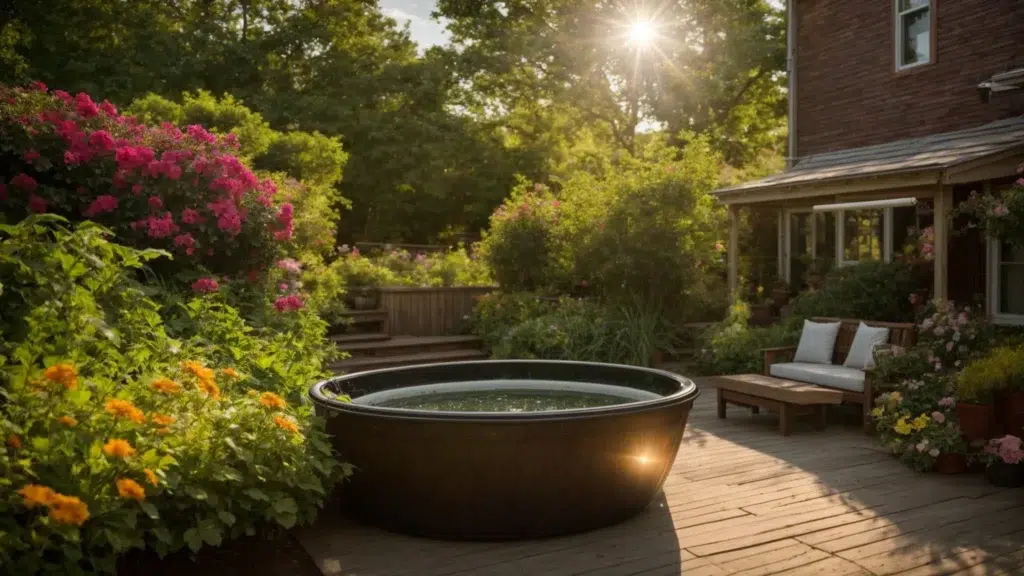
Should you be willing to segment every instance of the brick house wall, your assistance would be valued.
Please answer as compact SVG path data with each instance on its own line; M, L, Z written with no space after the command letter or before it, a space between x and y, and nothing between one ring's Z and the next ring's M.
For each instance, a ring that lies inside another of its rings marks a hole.
M1011 67L1024 67L1024 0L932 0L932 9L936 11L935 46L930 64L898 72L895 63L895 0L796 0L797 44L797 105L796 156L801 156L974 127L995 120L1024 114L1024 90L994 94L989 104L982 103L975 88L979 82Z

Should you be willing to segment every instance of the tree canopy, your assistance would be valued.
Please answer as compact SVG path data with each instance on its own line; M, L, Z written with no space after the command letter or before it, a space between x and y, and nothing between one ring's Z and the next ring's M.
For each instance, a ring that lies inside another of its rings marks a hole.
M140 113L171 122L195 121L216 127L227 120L203 116L201 100L238 102L233 129L251 131L240 139L259 149L270 169L289 171L269 158L307 154L302 166L312 166L317 142L340 142L347 159L338 189L352 203L340 226L339 240L430 242L476 237L517 181L517 177L554 184L580 170L599 175L615 170L624 156L637 155L651 131L667 132L670 144L681 147L700 134L730 164L740 168L768 150L780 148L784 132L784 28L782 14L767 0L665 0L647 13L635 12L637 3L612 0L438 0L435 15L447 23L452 43L420 51L407 30L383 13L375 0L55 0L46 3L14 2L0 9L0 81L17 84L36 79L69 92L84 91ZM629 27L641 21L652 35L640 43ZM286 135L260 140L265 129ZM260 123L252 124L245 113L258 115Z

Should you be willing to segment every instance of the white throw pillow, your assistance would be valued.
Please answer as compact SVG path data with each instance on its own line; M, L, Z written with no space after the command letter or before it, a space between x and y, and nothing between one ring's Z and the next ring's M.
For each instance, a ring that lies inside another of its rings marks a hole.
M822 364L832 364L832 359L835 343L841 322L827 323L821 323L805 320L797 350L793 362L800 362Z
M861 322L858 327L852 344L844 364L845 367L855 368L863 370L875 367L874 355L875 349L887 342L889 335L889 328L871 327Z

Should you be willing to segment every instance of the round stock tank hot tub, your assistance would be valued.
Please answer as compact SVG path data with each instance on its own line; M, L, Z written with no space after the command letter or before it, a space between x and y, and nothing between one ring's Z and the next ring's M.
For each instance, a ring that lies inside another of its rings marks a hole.
M314 385L309 392L317 413L326 419L327 429L341 458L355 466L355 472L343 488L345 501L358 516L381 527L424 536L459 539L496 540L543 537L578 532L622 521L643 510L657 495L676 456L697 389L689 379L664 371L620 365L557 361L511 360L455 362L370 371L332 378Z

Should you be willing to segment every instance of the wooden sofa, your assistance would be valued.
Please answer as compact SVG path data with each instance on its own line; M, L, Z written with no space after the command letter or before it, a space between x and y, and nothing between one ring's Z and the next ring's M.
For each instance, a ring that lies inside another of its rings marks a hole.
M814 322L841 322L833 352L832 365L819 365L815 371L826 373L832 369L849 374L852 371L863 372L863 383L852 380L829 383L828 374L808 374L802 377L799 368L786 370L782 369L795 365L782 363L794 355L798 346L791 346L763 349L763 374L812 384L841 391L844 403L853 403L862 405L864 431L871 431L870 414L874 398L871 372L842 367L851 346L858 327L862 320L818 317L810 318ZM862 321L868 326L889 328L888 345L910 347L916 342L916 325L912 323L900 323L869 321ZM783 364L772 370L774 364Z

